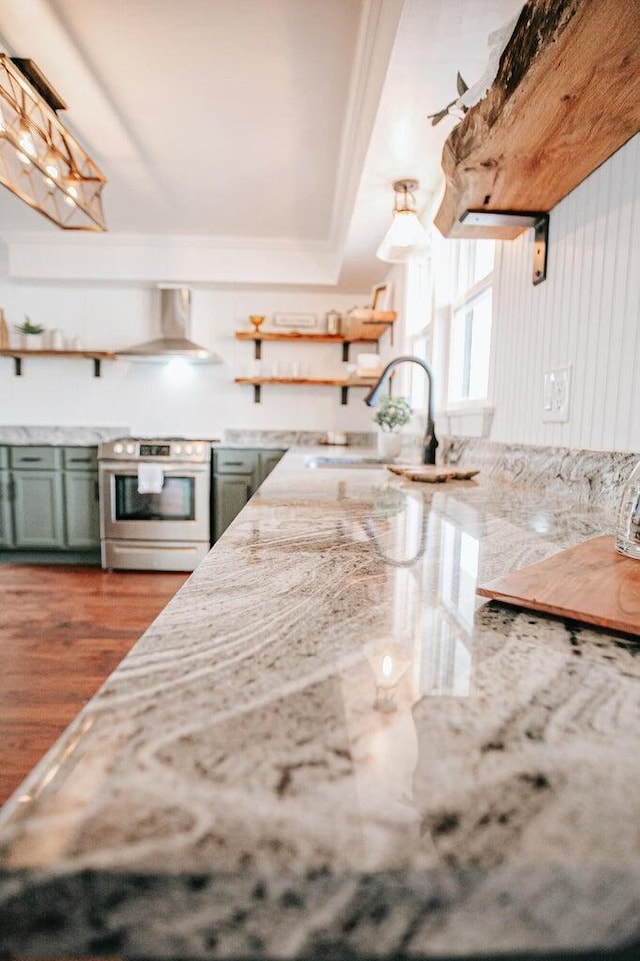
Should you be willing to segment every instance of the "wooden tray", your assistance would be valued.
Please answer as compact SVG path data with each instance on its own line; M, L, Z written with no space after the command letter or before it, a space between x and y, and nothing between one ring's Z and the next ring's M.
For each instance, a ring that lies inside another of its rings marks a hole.
M585 542L573 548L562 551L545 560L499 578L477 589L477 594L510 604L544 612L640 636L640 561L622 556L615 549L613 536L603 536Z
M468 480L480 472L476 469L462 469L450 467L438 467L429 465L419 466L421 465L408 466L388 464L387 469L410 480L414 481L430 483L440 483L455 479Z

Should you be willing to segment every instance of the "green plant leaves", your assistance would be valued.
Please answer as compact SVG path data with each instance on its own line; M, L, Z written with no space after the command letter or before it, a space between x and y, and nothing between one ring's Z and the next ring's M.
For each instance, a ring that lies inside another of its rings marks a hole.
M403 397L393 398L388 395L384 395L380 400L373 419L384 431L393 431L405 425L411 418L411 408L407 399Z
M433 114L428 116L427 119L430 119L433 127L449 114L451 108L457 104L458 100L469 88L458 70L456 81L456 86L459 97L458 97L453 100L445 107ZM468 108L461 106L462 113L466 113Z

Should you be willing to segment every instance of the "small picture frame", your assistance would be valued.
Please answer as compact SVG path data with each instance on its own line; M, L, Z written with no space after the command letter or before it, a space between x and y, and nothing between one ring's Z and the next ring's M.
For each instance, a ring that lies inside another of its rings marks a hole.
M370 306L373 311L383 311L389 309L391 294L391 285L388 283L381 283L373 286L371 290L370 301Z
M295 313L274 313L272 319L272 323L274 327L285 330L306 330L311 331L319 326L319 318L317 314L301 313Z

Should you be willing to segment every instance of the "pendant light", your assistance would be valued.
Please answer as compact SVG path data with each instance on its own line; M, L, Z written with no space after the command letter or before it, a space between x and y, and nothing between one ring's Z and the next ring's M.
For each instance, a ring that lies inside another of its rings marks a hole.
M394 182L395 199L392 223L377 251L378 259L391 263L402 263L427 254L429 250L429 236L417 217L414 192L419 186L419 181L411 179L404 179Z
M0 182L19 198L62 228L70 230L106 230L100 195L106 181L98 167L58 117L58 112L65 109L65 104L33 61L20 58L11 58L0 52Z

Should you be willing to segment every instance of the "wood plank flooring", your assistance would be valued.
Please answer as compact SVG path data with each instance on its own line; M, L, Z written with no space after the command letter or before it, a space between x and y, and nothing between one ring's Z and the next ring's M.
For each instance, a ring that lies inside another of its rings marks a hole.
M96 567L0 565L0 805L4 802L89 699L188 577L179 573L106 572Z

